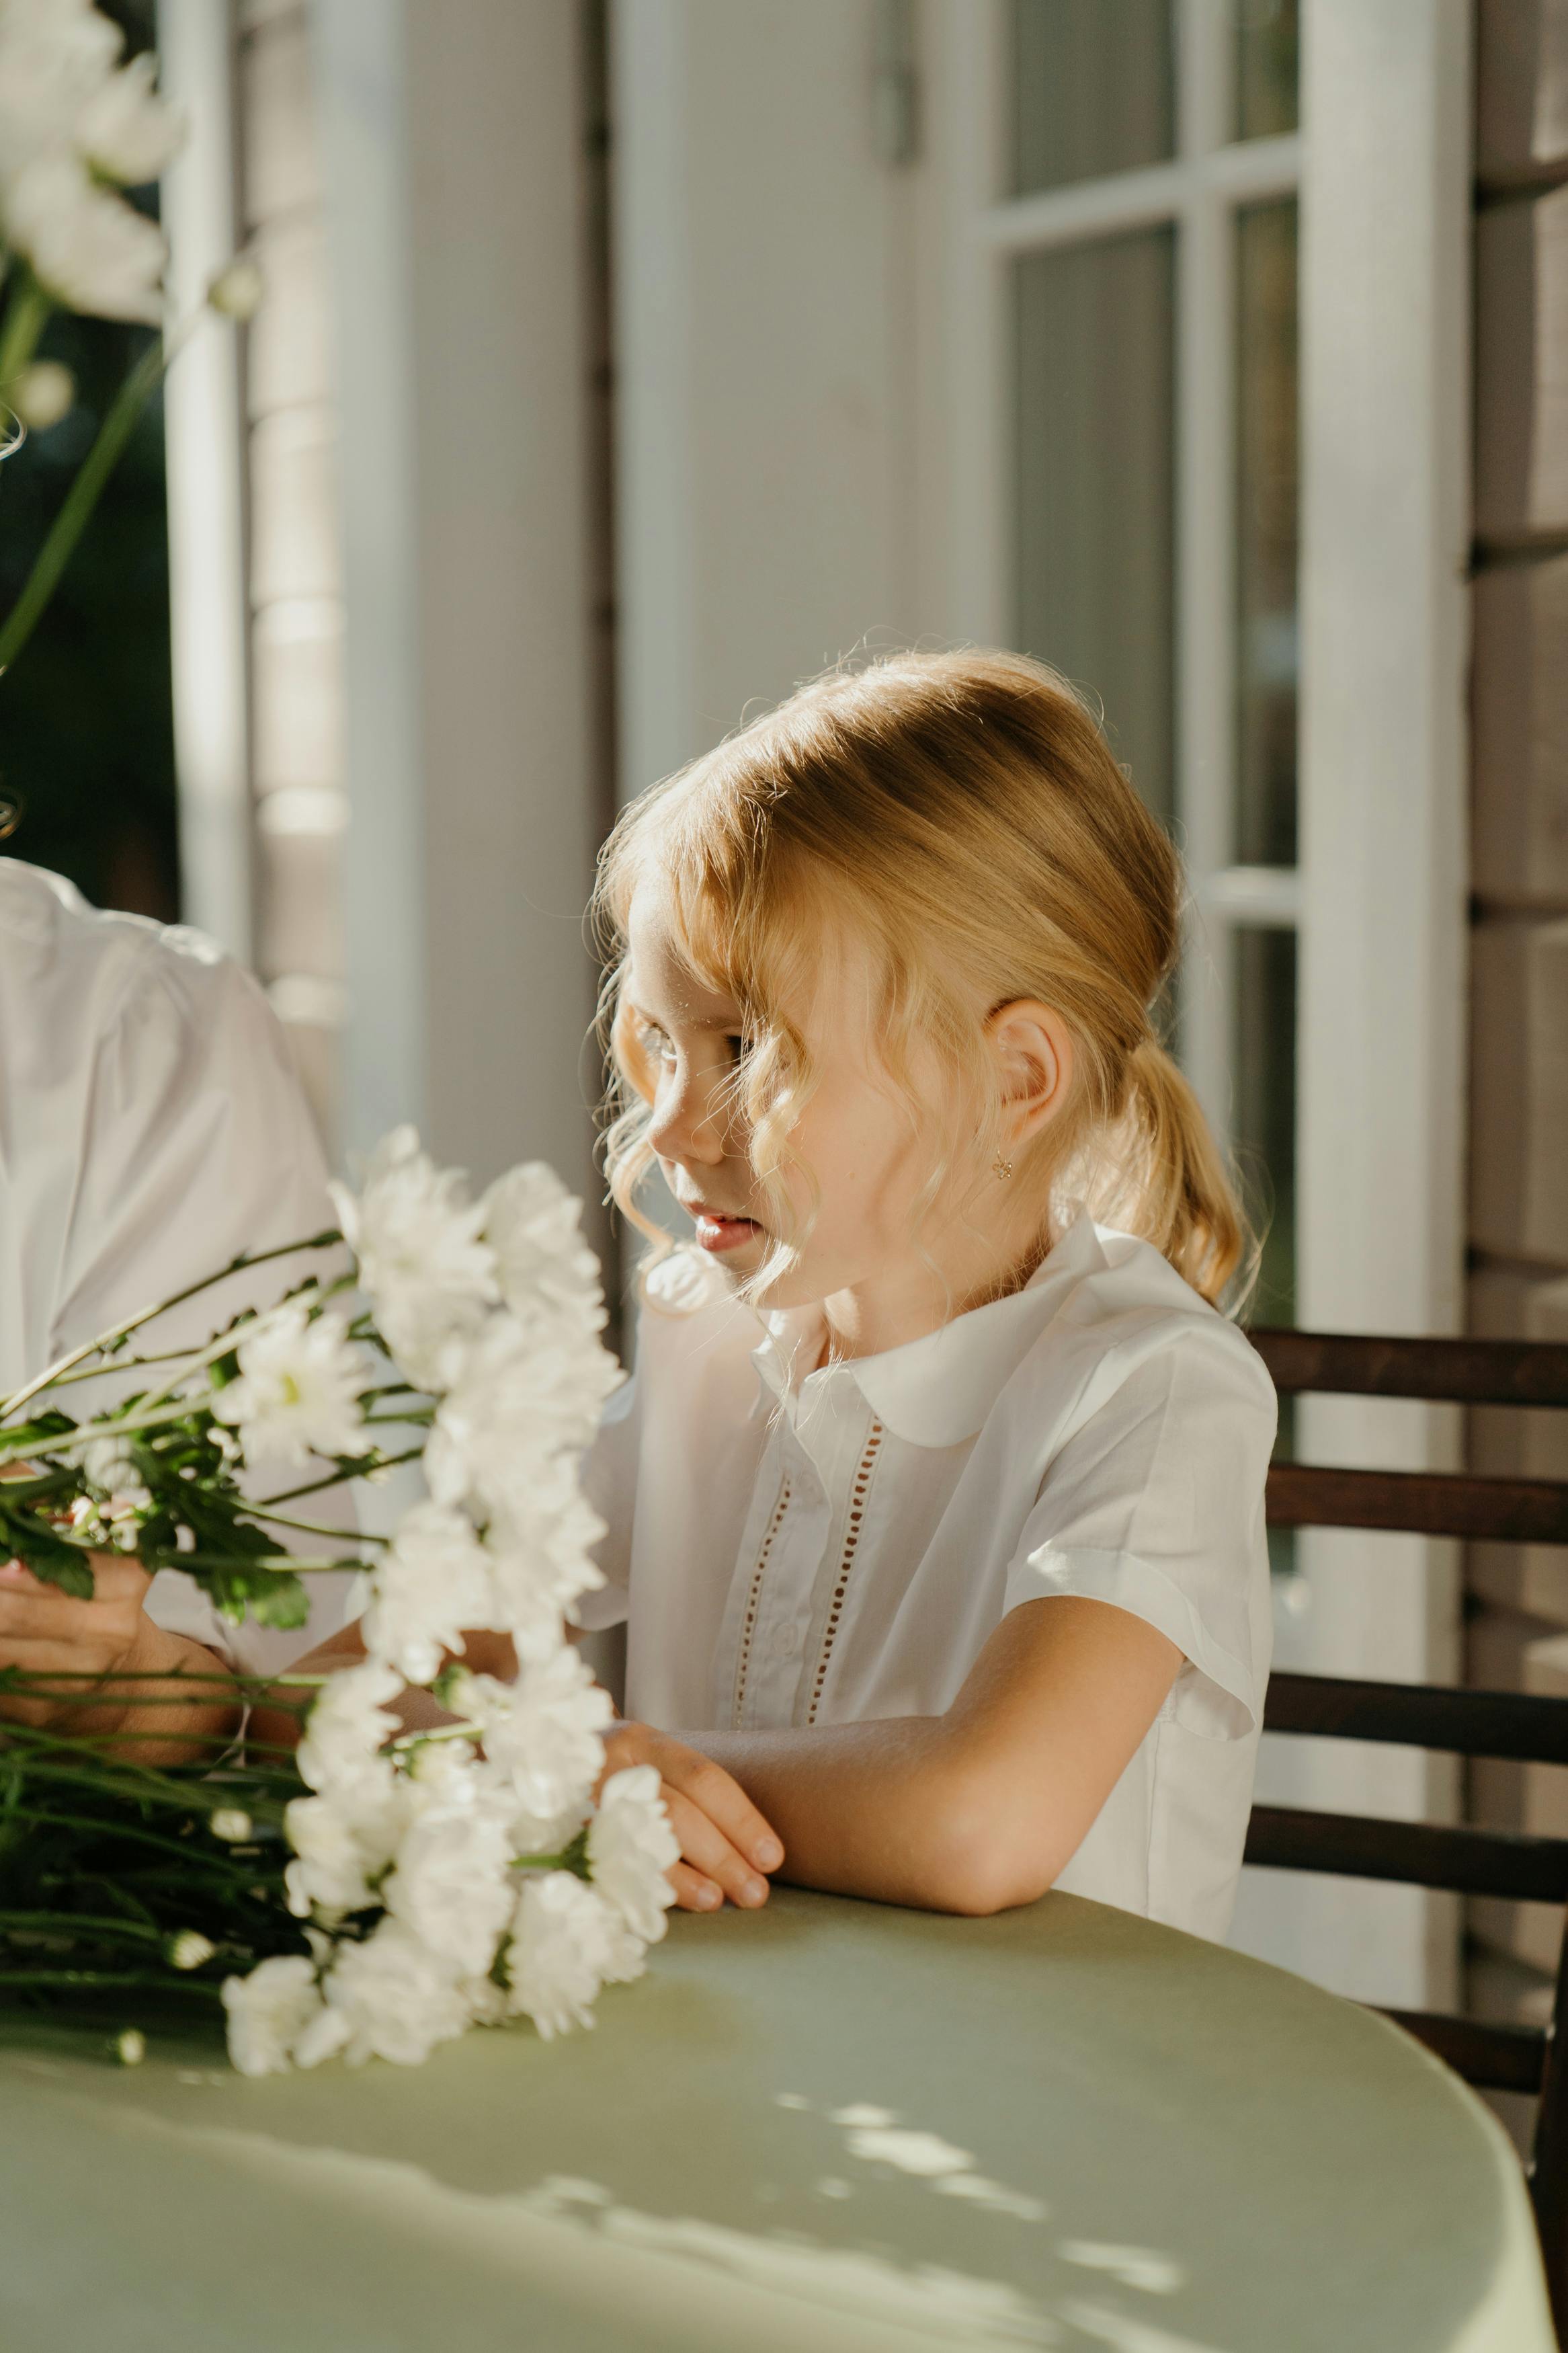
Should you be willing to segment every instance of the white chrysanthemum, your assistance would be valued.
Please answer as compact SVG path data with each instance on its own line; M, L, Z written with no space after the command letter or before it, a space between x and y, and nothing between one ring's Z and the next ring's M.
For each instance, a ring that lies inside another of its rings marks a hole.
M588 1830L587 1849L592 1882L620 1914L632 1932L648 1944L659 1940L667 1930L666 1914L675 1898L667 1873L679 1859L680 1850L660 1796L660 1778L655 1767L645 1765L626 1769L606 1779Z
M304 1463L313 1453L328 1458L363 1454L367 1442L359 1398L369 1377L364 1353L350 1341L345 1319L329 1309L311 1318L304 1301L292 1301L245 1328L236 1346L240 1377L217 1392L212 1409L216 1419L235 1429L247 1462Z
M514 1167L494 1182L484 1198L485 1236L493 1250L501 1299L525 1326L557 1319L574 1323L587 1335L598 1332L605 1322L599 1261L580 1233L581 1205L547 1165L536 1162Z
M75 125L74 144L96 174L125 186L141 186L161 176L183 143L186 129L183 114L161 98L154 88L156 59L144 52L113 73L88 100Z
M321 1792L346 1788L368 1777L377 1781L385 1766L377 1754L397 1727L397 1718L387 1711L386 1704L404 1689L404 1680L391 1666L373 1658L331 1675L320 1690L310 1708L297 1754L298 1769L309 1787Z
M383 1891L387 1910L462 1976L481 1976L491 1965L498 1942L514 1909L516 1889L510 1873L511 1841L504 1818L481 1807L432 1807L415 1821L399 1846L395 1869Z
M552 1510L573 1491L576 1457L594 1437L604 1401L623 1378L619 1366L591 1336L563 1326L527 1333L509 1311L493 1316L462 1356L437 1411L426 1452L425 1468L431 1492L443 1501L471 1506L483 1520L500 1515L518 1527L527 1527L539 1510L541 1492Z
M26 164L5 188L2 199L5 234L29 261L41 284L61 304L89 315L155 324L163 308L161 282L166 260L166 243L158 227L94 179L85 164L73 153L47 153Z
M311 2064L339 2046L352 2066L376 2055L400 2064L420 2064L438 2043L462 2033L470 2018L469 2003L450 1968L399 1920L387 1916L364 1943L341 1942L321 1991L337 2021L341 2041L328 2045L327 2033L297 2053L300 2064Z
M262 1961L245 1977L228 1977L221 1987L221 1997L227 2017L227 2046L232 2063L241 2073L254 2077L288 2069L295 2043L322 2007L313 1963L304 1956L279 1956Z
M143 1482L134 1456L126 1440L112 1434L89 1440L81 1448L80 1461L85 1479L106 1498L103 1517L110 1521L134 1515L149 1509L153 1499Z
M573 1476L545 1511L542 1498L534 1524L520 1529L510 1513L493 1519L487 1533L495 1624L511 1635L521 1660L542 1660L561 1646L563 1621L584 1593L600 1588L605 1581L589 1551L605 1532L605 1525L578 1491Z
M412 1683L428 1683L439 1672L445 1651L462 1650L462 1630L494 1624L490 1561L466 1514L433 1501L424 1501L406 1512L370 1578L371 1599L363 1620L363 1634L370 1652L394 1664Z
M419 1148L416 1131L405 1125L384 1139L371 1158L358 1196L338 1184L331 1188L344 1235L355 1255L362 1283L371 1298L376 1324L394 1358L411 1379L428 1389L445 1387L451 1345L478 1330L498 1295L493 1253L480 1237L486 1209L468 1201L461 1172L438 1170Z
M563 1644L552 1657L526 1665L513 1685L483 1675L463 1678L462 1710L482 1725L486 1757L493 1773L503 1780L519 1812L549 1823L574 1812L580 1822L604 1762L603 1731L614 1718L613 1704L574 1648Z
M307 1797L291 1800L285 1810L285 1830L294 1856L284 1872L289 1910L300 1919L319 1915L330 1921L362 1909L375 1900L372 1883L389 1865L406 1820L398 1785L389 1767L374 1799L367 1787L355 1793L358 1803L346 1804L342 1795Z
M599 1894L568 1872L553 1871L527 1879L518 1900L505 1968L510 1990L510 2009L531 2016L542 2038L594 2024L591 2005L620 1949L621 1923Z

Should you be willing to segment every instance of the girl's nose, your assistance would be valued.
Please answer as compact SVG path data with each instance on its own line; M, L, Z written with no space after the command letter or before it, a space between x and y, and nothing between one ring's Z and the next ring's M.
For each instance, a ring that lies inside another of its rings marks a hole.
M668 1082L659 1089L647 1133L648 1141L657 1156L664 1159L717 1164L725 1156L721 1124L715 1115L710 1092L690 1076Z

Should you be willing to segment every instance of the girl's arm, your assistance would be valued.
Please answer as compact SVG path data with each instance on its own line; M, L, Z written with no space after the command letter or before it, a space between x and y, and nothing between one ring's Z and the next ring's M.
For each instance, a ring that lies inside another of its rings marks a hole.
M989 1641L946 1715L752 1733L695 1733L679 1740L638 1724L619 1727L611 1738L612 1765L655 1762L668 1784L702 1804L704 1763L732 1778L784 1841L783 1878L805 1886L948 1912L984 1915L1032 1901L1047 1891L1072 1856L1159 1713L1184 1660L1180 1648L1145 1621L1104 1601L1060 1595L1015 1608ZM722 1789L713 1782L714 1812L722 1814ZM703 1860L687 1842L688 1864Z

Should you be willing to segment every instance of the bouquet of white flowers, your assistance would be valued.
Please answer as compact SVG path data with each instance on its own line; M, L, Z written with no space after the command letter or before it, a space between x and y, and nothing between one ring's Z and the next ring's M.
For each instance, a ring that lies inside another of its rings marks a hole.
M315 1254L319 1270L267 1312L245 1314L194 1350L148 1349L150 1326L208 1284L130 1320L0 1405L0 1545L67 1591L91 1590L90 1552L108 1546L194 1577L230 1617L298 1625L306 1612L301 1576L357 1566L368 1580L364 1661L318 1681L296 1755L200 1768L148 1769L127 1749L16 1724L0 1735L0 1998L97 2002L176 1990L224 2005L233 2063L250 2073L375 2055L411 2063L468 2026L527 2013L545 2036L586 2023L601 1985L635 1977L665 1926L677 1846L648 1766L602 1779L610 1704L565 1636L565 1620L599 1577L589 1549L604 1530L580 1492L577 1462L620 1371L597 1337L605 1321L596 1262L578 1234L579 1206L542 1165L518 1166L471 1202L458 1173L437 1171L405 1128L377 1149L358 1195L337 1188L342 1228L265 1258ZM279 1535L343 1538L299 1509L313 1494L422 1456L426 1492L384 1536L360 1538L362 1557L281 1551ZM467 1629L510 1635L520 1669L510 1684L452 1663ZM434 1731L402 1734L387 1705L407 1683L430 1688L451 1718ZM107 1409L76 1420L64 1401L109 1369L137 1384Z

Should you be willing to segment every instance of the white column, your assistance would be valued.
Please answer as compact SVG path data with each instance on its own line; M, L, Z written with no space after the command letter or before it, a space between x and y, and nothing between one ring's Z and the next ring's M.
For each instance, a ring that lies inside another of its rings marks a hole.
M251 807L247 714L247 587L244 519L245 438L236 331L209 318L169 372L164 395L173 676L183 914L244 962L252 952ZM162 212L171 248L169 280L173 317L182 321L201 305L211 277L233 257L238 239L234 146L233 28L229 0L159 0L158 25L161 80L165 94L186 111L190 126L186 145L163 181Z
M1463 0L1309 0L1303 13L1303 665L1299 1215L1300 1322L1316 1329L1426 1334L1462 1327L1465 1034L1466 570L1468 533L1469 5ZM1286 1628L1279 1664L1397 1680L1453 1680L1458 1661L1455 1548L1414 1539L1321 1535L1303 1542L1309 1609ZM1291 1892L1300 1923L1279 1956L1348 1991L1417 2005L1452 1993L1454 1907L1409 1890L1300 1881ZM1412 1752L1281 1743L1267 1768L1268 1793L1345 1810L1435 1813L1455 1796L1452 1771ZM1414 1407L1322 1400L1301 1417L1307 1459L1419 1468L1453 1461L1455 1417Z
M348 619L349 755L347 1137L362 1146L398 1117L418 1118L437 1154L485 1177L524 1155L548 1158L574 1189L594 1198L592 1075L583 1051L597 977L580 929L601 823L591 752L584 302L583 111L577 12L544 0L317 0L320 96L333 249Z

